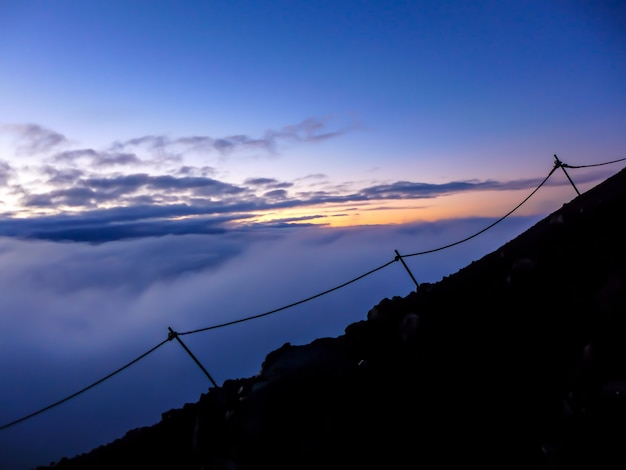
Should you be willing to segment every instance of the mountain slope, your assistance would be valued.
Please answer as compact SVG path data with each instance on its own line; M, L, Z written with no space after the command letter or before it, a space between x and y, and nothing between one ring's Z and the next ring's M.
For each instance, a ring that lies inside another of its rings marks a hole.
M405 298L384 299L367 313L367 319L347 326L344 336L323 338L301 346L286 345L268 355L258 376L228 381L202 395L198 402L164 413L160 423L128 432L124 437L88 453L58 462L54 469L92 469L121 467L194 469L423 468L447 468L460 462L482 468L617 468L626 465L626 431L616 424L626 416L626 309L626 231L623 220L626 209L626 169L577 198L497 250L436 283L423 285Z

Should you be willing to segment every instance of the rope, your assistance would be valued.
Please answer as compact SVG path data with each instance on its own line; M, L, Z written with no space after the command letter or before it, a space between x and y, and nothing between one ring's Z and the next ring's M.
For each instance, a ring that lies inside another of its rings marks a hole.
M168 338L120 368L100 379L88 386L64 398L41 409L23 417L8 423L0 426L0 431L13 426L53 408L65 402L70 400L107 380L117 374L139 361L169 341L170 339Z
M397 261L397 259L388 262L357 277L340 285L317 294L301 300L267 312L227 322L203 328L180 333L178 333L179 336L188 335L224 327L270 315L289 308L296 306L314 299L344 287L388 266Z
M574 166L566 164L562 164L562 166L569 168L577 169L580 168L588 168L593 167L602 166L619 162L624 161L626 160L626 157L624 157L619 159L602 163L586 165L582 165Z
M543 181L520 203L510 211L499 219L478 232L470 236L456 242L437 248L428 250L405 255L401 255L404 257L411 257L440 251L465 242L483 233L502 221L518 209L543 186L553 173L558 167L555 165Z

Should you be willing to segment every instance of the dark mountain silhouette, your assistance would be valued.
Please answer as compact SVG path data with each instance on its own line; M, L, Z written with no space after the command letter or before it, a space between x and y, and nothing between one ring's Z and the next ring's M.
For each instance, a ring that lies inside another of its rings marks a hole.
M462 467L512 469L626 468L626 228L626 169L578 197L492 253L434 284L423 284L408 296L382 300L367 313L367 319L348 325L340 337L319 339L301 346L286 344L268 355L258 376L231 380L208 390L198 401L164 413L159 424L130 431L118 440L44 469L176 468L198 470L404 468L426 469Z

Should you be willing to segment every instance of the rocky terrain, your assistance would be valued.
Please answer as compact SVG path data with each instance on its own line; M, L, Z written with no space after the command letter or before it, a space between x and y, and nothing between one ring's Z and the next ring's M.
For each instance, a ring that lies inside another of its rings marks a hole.
M381 300L361 321L347 326L343 335L335 338L320 338L307 345L286 345L268 354L258 376L225 381L221 387L212 387L195 402L164 413L158 424L129 431L124 437L79 456L64 459L44 469L168 468L201 470L402 468L427 469L462 467L512 469L626 468L626 227L626 169L573 200L513 240L488 255L434 284L422 284L409 296Z

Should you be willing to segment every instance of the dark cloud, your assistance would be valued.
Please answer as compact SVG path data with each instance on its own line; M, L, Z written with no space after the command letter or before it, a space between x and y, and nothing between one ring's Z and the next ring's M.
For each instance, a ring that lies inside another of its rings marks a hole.
M149 237L173 234L202 233L214 233L222 230L229 222L243 220L253 215L245 212L276 206L269 205L264 206L257 202L216 203L204 200L196 205L180 204L154 204L154 198L142 196L134 199L135 205L121 206L111 208L86 210L79 213L23 218L12 218L6 213L0 221L0 236L54 240L93 241L97 242L145 236ZM29 195L26 202L32 207L58 207L60 203L72 206L82 205L87 208L96 201L101 201L113 197L86 189L84 191L78 190L55 191L45 195Z
M99 209L82 213L77 217L71 220L83 221L88 224L105 224L125 222L129 222L152 219L175 218L196 215L221 214L242 208L240 207L227 206L217 203L204 206L191 206L186 204L152 205L119 206L108 209ZM62 222L66 219L60 217L58 222Z
M437 184L403 181L386 184L375 185L362 189L355 193L340 194L339 190L331 191L303 191L296 194L301 202L311 205L329 203L345 203L397 199L428 199L451 194L472 191L484 191L488 190L503 191L527 189L534 189L544 180L538 179L525 179L502 182L491 180L481 181L477 180L459 181ZM555 186L561 186L569 183L565 180L556 180L548 184ZM590 181L597 179L593 177Z
M266 150L271 150L273 142L263 138L257 139L242 134L215 138L207 136L194 136L171 139L170 137L152 135L135 138L120 142L115 142L110 149L119 151L128 148L142 147L152 152L157 152L165 154L171 154L178 150L183 152L196 151L207 151L214 150L224 154L229 154L240 149L260 148Z
M203 148L207 149L213 147L215 139L205 136L190 136L188 137L183 137L175 139L173 143L179 144L193 148Z
M168 220L155 222L147 222L127 223L104 226L86 227L71 227L54 229L44 232L36 232L32 234L32 238L44 239L52 241L99 243L130 239L168 236L166 235L212 234L222 234L227 231L219 225L223 222L219 220L201 220L191 219L180 222Z
M363 201L368 200L366 196L362 194L349 194L345 195L337 194L327 191L303 191L297 193L297 197L303 200L319 203L328 202L342 202L359 201Z
M41 207L39 208L47 207L51 207L54 205L53 198L52 194L35 194L31 195L25 196L22 199L22 204L27 207Z
M389 184L379 185L372 186L361 190L360 194L372 199L403 199L430 198L455 193L471 191L498 190L508 190L529 189L537 187L543 180L538 179L524 179L505 182L501 182L490 180L480 181L476 180L460 181L456 181L440 184L420 183L405 181L401 181ZM557 182L556 185L562 185L562 182Z
M365 207L346 209L347 210L373 211L387 211L400 210L405 211L408 209L422 209L428 207L427 205L416 205L406 206L383 206L369 207Z
M65 136L59 133L35 124L10 124L2 126L1 129L16 136L17 150L19 154L32 155L49 151L55 147L68 142Z
M174 207L170 206L144 206L142 210L137 207L86 211L79 215L62 215L15 219L5 218L0 221L0 236L6 236L27 239L39 239L57 241L68 241L98 243L132 238L155 237L170 235L225 233L228 222L250 218L248 214L206 216L201 210L178 205ZM41 198L37 203L43 208L47 204L55 204L54 200ZM215 212L207 208L206 213ZM182 219L173 219L177 217L186 217Z
M85 207L94 206L97 202L101 202L113 199L116 197L102 193L98 193L88 188L80 187L74 187L72 188L52 191L45 194L37 194L25 196L22 202L25 207L57 207L61 206L80 207Z
M313 220L318 219L324 217L323 215L310 215L308 216L294 217L278 219L276 221L289 223L294 222L300 222L308 220Z
M98 159L93 162L98 166L106 166L121 165L138 164L142 163L140 159L135 155L131 153L124 153L110 154L104 153L106 154L100 154Z
M311 179L318 180L326 179L327 177L327 175L320 173L316 174L313 174L307 175L301 178L298 179L301 180L307 180Z
M52 161L56 162L67 163L73 163L77 160L83 158L88 158L92 159L97 158L98 154L99 153L92 149L77 149L73 150L69 150L57 153L52 156Z
M442 184L418 183L404 181L400 181L391 184L377 185L362 189L360 193L370 198L391 199L420 198L429 198L445 194L449 194L454 192L465 191L476 189L493 189L494 183L464 182L453 182Z
M293 226L296 222L298 227L327 225L325 224L302 224L301 222L314 220L326 217L322 215L310 215L306 216L294 217L271 219L273 220L266 222L259 222L252 224L258 228L259 227L283 228L284 227Z
M244 181L245 184L256 186L266 186L270 185L275 184L279 181L273 178L249 178Z
M289 182L280 182L278 183L269 185L268 187L279 189L284 189L289 188L294 186L294 184Z
M14 175L14 171L13 169L7 162L0 160L0 185L4 186L8 184L9 179Z
M215 169L209 166L197 167L184 165L179 168L176 173L181 175L202 176L206 176L215 174Z
M404 199L431 198L443 195L472 191L496 191L531 190L537 188L544 181L542 177L505 181L486 180L482 181L477 180L455 181L441 184L419 183L401 181L390 184L372 186L361 190L359 193L372 200L379 199ZM601 180L613 174L606 169L579 175L576 180L580 184ZM571 184L567 178L560 175L554 175L546 182L546 186L562 186Z
M75 169L58 169L52 166L48 165L41 168L41 170L45 175L49 176L48 183L59 185L68 184L72 184L81 178L84 174L83 170Z
M194 204L153 204L154 198L148 198L148 204L121 206L111 208L86 210L76 214L19 218L4 217L0 222L0 236L54 240L99 241L171 234L202 233L209 226L212 231L223 229L231 222L253 217L253 213L260 211L293 208L311 204L311 201L291 200L276 200L272 202L257 199L216 202L206 199L196 200ZM113 199L114 194L94 191L88 188L76 188L72 190L53 191L47 194L30 195L25 197L27 204L31 207L57 207L62 204L74 207L80 205L89 207L96 203Z
M176 177L168 175L156 176L145 174L134 174L101 178L77 178L82 174L77 170L56 170L46 166L44 171L52 176L51 181L58 183L66 182L75 185L70 188L52 191L45 194L31 194L25 195L25 204L29 206L49 206L53 204L80 205L86 205L106 201L112 201L118 198L138 191L142 189L167 193L188 190L194 190L198 195L211 196L230 196L245 193L246 189L206 177ZM80 204L81 196L84 203Z
M55 162L67 163L74 164L77 160L86 159L90 160L91 165L101 167L120 165L141 164L142 162L134 153L112 152L101 152L91 149L77 149L57 153L51 158Z
M118 194L123 193L132 192L144 187L151 190L160 191L169 191L194 190L199 194L207 196L228 195L234 195L244 193L246 190L237 186L206 177L195 177L191 176L181 177L175 177L168 175L156 176L152 176L145 174L134 174L130 175L107 178L96 178L86 179L82 181L85 186L98 189L114 190Z
M249 178L244 181L244 184L255 186L260 186L268 188L279 189L284 189L288 188L293 187L293 183L287 182L280 182L273 178Z
M285 126L278 130L269 129L263 136L253 137L243 134L218 137L206 136L188 136L173 138L163 135L148 135L123 141L112 143L111 150L120 151L129 148L141 147L153 152L159 152L165 154L172 154L176 152L213 151L226 155L242 150L262 150L270 153L274 152L280 142L317 142L341 136L352 130L352 126L345 126L339 129L333 129L329 119L308 118L297 124Z
M133 147L139 147L141 146L146 147L152 150L164 151L167 146L171 144L171 140L167 136L153 135L149 135L136 138L130 139L123 142L117 142L113 144L113 148L120 147L118 148Z
M127 199L130 205L150 205L157 204L163 198L158 198L154 196L150 195L139 195L131 197Z
M316 223L293 223L289 221L273 221L251 224L250 226L257 230L260 228L267 229L287 229L296 227L300 228L305 227L317 227L329 225L325 223L324 224ZM315 219L315 217L312 218Z
M239 194L246 191L245 189L231 184L222 182L211 178L203 177L184 177L178 178L167 176L161 176L151 177L146 185L150 188L163 190L164 189L188 189L201 188L211 194Z
M281 138L303 142L316 142L326 140L343 135L350 131L351 127L347 127L337 130L327 131L329 119L322 119L308 118L295 125L289 125L284 127L279 131L268 131L268 140L273 140Z
M153 178L147 174L133 174L129 175L119 176L115 177L91 178L81 180L81 184L92 188L110 190L115 190L119 193L124 193L133 192L140 188L148 185Z
M216 149L222 153L229 153L236 149L243 148L257 148L265 150L273 150L273 141L269 139L254 139L244 135L236 135L233 136L216 139L213 144Z
M265 193L264 196L265 197L273 199L285 199L287 196L287 191L282 189L276 189L278 190L273 190Z

